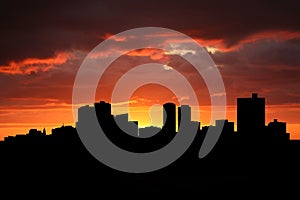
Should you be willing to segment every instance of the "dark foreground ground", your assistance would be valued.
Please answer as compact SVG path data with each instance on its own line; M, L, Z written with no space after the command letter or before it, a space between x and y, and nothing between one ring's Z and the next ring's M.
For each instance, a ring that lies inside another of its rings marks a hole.
M0 189L3 199L26 198L37 198L42 199L57 198L104 199L117 197L122 198L136 198L140 199L147 198L166 198L177 197L189 199L210 199L216 197L222 198L247 199L273 198L300 199L300 142L296 141L280 144L259 145L255 144L217 144L216 148L204 159L197 159L197 150L191 147L184 156L166 168L154 172L142 174L131 174L116 171L105 166L92 157L78 140L70 142L65 141L18 143L0 143Z

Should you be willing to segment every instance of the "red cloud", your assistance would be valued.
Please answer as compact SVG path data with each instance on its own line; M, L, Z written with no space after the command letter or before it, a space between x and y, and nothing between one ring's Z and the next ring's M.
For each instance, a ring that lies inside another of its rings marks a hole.
M129 56L134 56L149 57L153 60L159 60L165 57L164 52L164 51L158 49L144 48L146 49L141 49L132 51L127 54Z
M68 53L64 52L59 52L61 53L57 53L54 57L50 58L41 59L37 58L28 58L21 61L13 61L9 62L9 64L5 66L0 66L0 73L9 74L21 74L25 75L33 73L49 71L51 69L56 65L64 64L67 61L68 57Z
M233 50L237 49L241 47L245 44L249 43L253 43L260 40L267 40L282 41L289 40L293 39L300 38L300 31L295 32L287 31L283 31L277 30L279 31L274 30L276 31L269 31L259 32L249 36L242 40L236 45L229 48L227 49L229 50Z
M108 33L105 34L105 35L100 38L107 40L105 39L111 39L117 42L122 42L127 41L127 38L124 36L118 36Z
M273 30L275 31L268 31L260 32L250 35L239 41L236 45L230 46L227 45L225 40L223 39L212 39L210 40L198 38L194 38L196 41L204 47L212 47L216 48L217 51L226 52L234 51L239 49L244 46L243 45L256 42L260 40L265 40L284 41L299 38L300 38L300 31L295 32L287 31L283 31L277 30L279 31Z

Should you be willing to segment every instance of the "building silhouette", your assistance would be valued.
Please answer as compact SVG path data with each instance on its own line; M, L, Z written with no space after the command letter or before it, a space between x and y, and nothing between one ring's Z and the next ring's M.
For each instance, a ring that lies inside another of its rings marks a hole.
M139 137L139 134L138 121L129 121L129 118L127 112L126 114L116 115L114 118L118 126L126 133L130 135L135 137Z
M100 123L105 122L111 121L113 116L112 117L111 110L111 104L104 101L100 101L99 103L94 103L94 109L95 107L97 117Z
M216 120L216 127L219 127L223 125L222 130L221 136L220 136L219 140L226 142L231 142L235 140L234 126L234 122L230 122L226 119L224 120Z
M267 132L270 136L270 140L274 142L285 142L290 140L290 135L286 130L286 123L284 122L280 122L276 119L274 119L274 121L269 123L267 127Z
M78 119L77 123L86 121L90 120L87 117L92 115L95 110L93 109L95 108L88 105L84 105L86 106L79 107L78 110Z
M163 104L163 119L165 123L162 128L152 126L141 128L138 127L138 121L129 121L128 113L119 115L113 116L111 112L111 104L104 101L97 102L92 106L87 105L83 106L78 109L78 120L76 123L76 128L80 128L86 129L92 124L91 121L95 120L99 123L102 130L111 141L118 146L136 152L149 152L160 148L169 143L176 136L176 122L180 130L180 124L187 126L197 127L197 149L202 142L209 128L222 128L222 132L219 141L227 144L231 142L238 143L247 142L251 143L260 141L262 145L272 141L277 143L290 141L290 134L286 132L286 122L279 122L276 118L265 127L265 98L259 98L257 94L253 93L251 98L237 98L237 134L234 130L234 122L230 122L225 119L216 120L215 126L212 125L200 127L200 122L191 120L191 107L188 105L182 105L178 107L176 118L176 105L170 102ZM13 143L19 143L31 141L44 141L48 139L62 141L74 141L78 139L76 129L71 126L63 126L52 129L51 135L46 135L46 130L41 131L36 129L30 129L27 134L18 134L15 136L8 136L4 138L4 142ZM185 130L183 126L181 130Z
M78 139L77 134L76 128L75 128L72 126L68 126L62 125L62 126L57 128L53 128L51 132L52 132L51 136L57 141L62 141L67 142L65 141L73 142Z
M28 133L29 136L36 137L44 135L47 135L45 133L39 130L35 129L30 129Z
M259 194L264 190L268 195L274 191L286 191L285 195L290 193L291 185L295 186L293 181L299 179L296 172L300 166L298 161L300 149L300 143L296 140L289 140L289 133L286 133L286 123L276 119L265 126L262 119L264 114L261 109L263 102L256 102L255 98L246 98L238 104L240 124L238 133L234 132L234 123L224 119L216 120L215 125L203 126L200 130L200 122L191 121L191 106L185 105L178 107L178 118L175 114L176 108L175 104L169 103L164 105L166 115L164 117L166 121L162 129L155 127L147 127L138 129L140 137L133 137L118 127L117 119L126 125L134 123L138 126L138 122L130 122L127 114L118 115L114 117L111 113L111 104L104 102L98 102L91 106L83 106L78 109L78 121L75 127L85 131L93 130L93 125L96 120L96 126L100 124L105 133L112 142L122 149L142 153L151 152L162 148L170 142L176 136L175 125L177 120L182 131L185 126L194 126L198 127L196 136L189 147L180 158L165 168L150 173L140 174L130 174L111 169L94 158L87 150L78 136L77 129L71 126L62 126L53 129L49 136L43 131L31 128L28 133L5 137L4 142L0 142L1 180L6 186L11 181L33 180L44 189L46 183L51 184L46 190L52 192L57 190L57 184L62 184L61 189L66 190L65 185L71 186L72 193L76 187L82 190L82 183L98 182L95 191L108 192L110 196L117 191L123 196L122 189L131 195L133 187L137 192L148 188L151 193L156 185L159 192L163 191L167 193L176 190L193 191L200 196L199 185L203 179L202 187L212 188L209 192L210 196L216 189L215 181L219 187L218 191L229 192L236 195L240 191L253 193L255 186ZM199 159L199 151L203 146L209 128L219 128L223 128L219 139L213 149L205 158ZM245 145L245 138L252 138L263 141L257 145L252 142ZM54 180L56 188L49 190L53 184L48 180ZM258 129L251 128L253 122ZM256 112L248 111L249 106ZM36 191L36 187L32 190L32 184L29 191ZM271 189L267 190L266 183ZM190 134L184 131L179 133ZM246 127L252 131L246 131ZM136 134L136 128L132 132Z
M46 138L46 134L45 130L41 131L36 129L31 129L25 134L18 134L15 136L8 136L4 138L4 142L11 143L23 144L36 143L42 143L44 142Z
M166 133L171 134L176 132L176 105L173 103L165 103L163 106L164 111L163 112L163 120L164 124L162 130L162 131Z
M179 129L181 121L182 120L184 120L189 123L190 121L191 123L191 107L188 105L180 105L182 106L178 107L178 115L177 119L178 129Z
M139 137L142 138L148 138L153 136L161 131L161 128L153 126L148 126L150 127L139 128Z
M237 130L239 134L240 135L247 140L255 140L260 138L262 133L264 132L265 126L265 98L259 98L257 93L253 93L251 98L237 98Z

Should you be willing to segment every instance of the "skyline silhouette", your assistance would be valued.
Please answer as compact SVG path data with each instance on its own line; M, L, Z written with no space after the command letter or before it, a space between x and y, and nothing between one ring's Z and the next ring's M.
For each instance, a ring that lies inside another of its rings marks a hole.
M0 199L145 199L279 199L297 199L300 193L300 165L299 161L300 151L300 25L300 1L293 0L277 1L264 0L228 1L147 1L127 0L25 1L1 1L0 64ZM169 149L183 135L192 138L185 152L176 149L182 156L167 166L156 171L144 173L129 173L116 170L125 165L149 166L153 163L162 163L175 154L169 154L158 159L143 159L150 155L156 156ZM124 156L114 156L114 166L102 161L99 157L110 159L104 148L95 155L92 151L99 148L100 141L112 142L116 151L123 148L142 158L140 164ZM219 137L214 147L204 158L202 152L214 135ZM92 145L87 145L83 136L95 135L98 131L102 140L94 139ZM98 114L90 118L95 124L88 120L92 110ZM182 131L187 127L193 127L196 131ZM77 109L86 102L91 105ZM99 131L100 124L106 133ZM225 103L215 103L222 98ZM92 129L97 131L90 135Z
M146 138L154 136L157 133L161 131L166 132L176 133L176 126L180 126L181 115L191 123L199 123L199 131L205 130L209 127L215 127L212 125L201 127L201 121L192 121L191 116L191 107L188 105L182 105L177 107L177 110L175 104L170 102L163 105L163 110L162 114L164 123L162 127L151 126L145 127L138 127L139 121L129 121L129 114L125 113L117 115L112 115L112 108L111 104L104 101L94 103L94 107L87 105L78 108L78 122L86 120L83 118L91 114L95 108L97 115L97 117L103 129L112 129L108 126L120 127L122 131L132 136L137 137ZM237 131L234 131L234 122L228 122L228 119L217 119L215 122L215 126L219 126L221 121L224 121L224 130L229 123L231 128L232 135L234 132L242 134L250 141L251 137L245 135L250 135L254 132L259 135L266 131L265 137L270 137L267 139L276 140L290 140L290 133L286 133L286 122L279 122L276 118L274 119L266 125L265 120L265 98L259 97L257 93L252 93L252 97L237 98ZM43 132L33 128L26 135L46 135L46 131L44 127ZM15 136L6 136L3 141L13 138ZM52 135L54 131L60 128L59 127L52 129ZM17 134L16 137L22 137L23 134ZM101 120L105 123L101 124ZM73 127L69 125L65 127ZM170 118L167 120L167 115ZM112 130L116 131L118 130L114 129ZM140 131L143 133L140 135Z
M270 190L265 189L265 184L283 194L287 195L291 188L298 187L290 182L299 177L297 170L300 166L298 161L300 149L300 140L290 140L286 131L286 124L275 119L264 126L261 130L250 133L247 128L243 130L243 126L248 126L253 123L261 124L263 116L249 118L248 113L243 106L253 109L257 103L257 97L254 93L253 97L243 99L239 106L239 120L246 123L241 123L238 132L234 131L234 123L224 119L217 120L214 126L204 126L200 129L200 122L193 122L190 117L191 111L189 105L183 105L177 108L179 113L178 118L175 117L176 106L172 103L165 103L165 125L155 134L148 137L139 137L136 128L139 122L129 122L127 114L116 117L125 125L125 131L134 130L135 134L130 135L119 128L111 112L111 105L103 101L94 104L99 122L109 140L119 147L128 151L141 153L150 152L162 148L174 138L176 134L175 123L181 121L179 116L186 116L185 120L198 127L198 131L191 145L178 160L166 167L157 171L141 174L133 174L117 171L101 163L90 154L82 143L75 128L71 126L63 126L53 129L51 134L35 129L30 129L27 134L6 137L0 144L0 170L6 174L2 176L2 181L17 180L19 183L29 179L51 188L50 181L64 180L56 185L61 187L65 184L73 188L78 188L79 185L86 184L84 190L94 188L104 194L112 194L117 190L121 192L117 194L129 194L134 187L136 194L143 194L150 191L154 194L165 193L169 191L188 191L192 195L213 195L212 191L218 190L223 192L232 191L233 185L237 191L254 194L261 194L270 195ZM208 128L216 128L223 125L221 136L213 149L205 158L199 159L198 154L206 136ZM79 113L77 126L83 125L88 122L92 107L88 106L82 106ZM258 115L265 114L261 109ZM90 183L98 181L96 186ZM198 193L199 186L202 192Z

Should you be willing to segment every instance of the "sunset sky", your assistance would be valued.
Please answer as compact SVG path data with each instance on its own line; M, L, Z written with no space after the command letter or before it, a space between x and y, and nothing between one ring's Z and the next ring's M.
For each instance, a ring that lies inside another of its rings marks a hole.
M292 139L300 139L300 2L296 0L272 1L200 1L174 1L100 0L90 1L76 0L59 2L49 1L0 1L0 21L1 25L0 40L0 141L4 136L28 132L30 128L46 129L49 134L52 128L64 125L74 125L72 111L72 89L76 74L82 62L90 51L101 42L110 36L129 29L141 27L162 27L177 30L193 38L207 50L219 69L224 81L227 98L227 118L231 121L236 121L236 97L250 97L253 91L266 98L266 124L275 118L286 123ZM202 124L208 125L210 115L210 103L207 89L187 63L174 56L165 55L157 49L135 50L117 59L108 70L106 80L100 80L95 100L109 100L112 82L118 80L122 71L141 63L153 61L171 66L187 76L197 94ZM133 118L141 120L143 125L147 125L151 119L145 113L153 105L160 105L168 101L178 102L171 91L159 85L145 85L137 90L131 97L131 110ZM169 73L167 67L164 73Z

